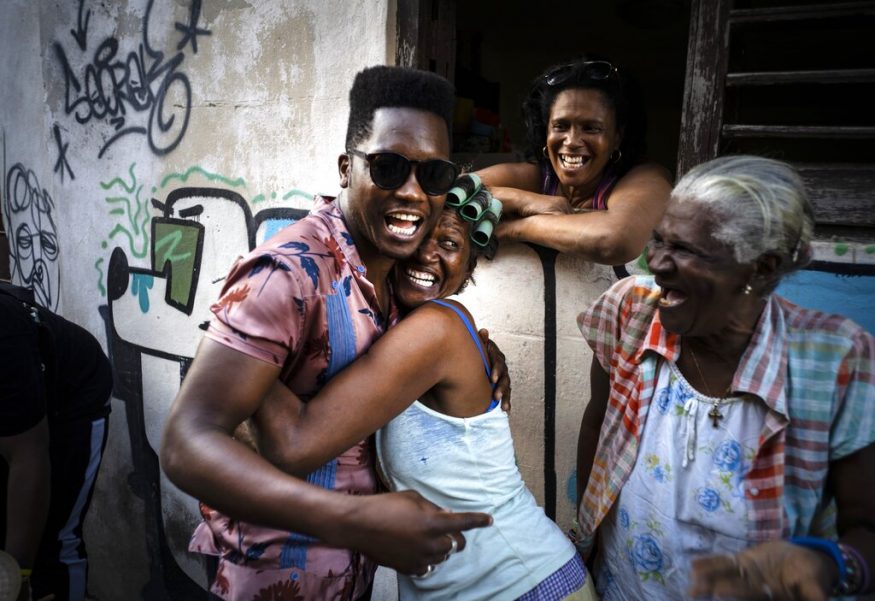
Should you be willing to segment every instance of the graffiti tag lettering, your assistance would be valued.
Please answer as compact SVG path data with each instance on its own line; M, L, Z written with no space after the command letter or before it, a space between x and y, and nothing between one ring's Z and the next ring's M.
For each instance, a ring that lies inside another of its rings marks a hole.
M197 53L197 36L210 36L211 31L198 27L202 0L191 0L188 23L175 23L175 29L181 33L176 55L168 56L150 46L148 29L153 0L149 0L145 13L142 39L136 51L131 51L125 56L119 55L119 40L113 37L105 38L98 46L80 76L74 70L62 45L55 41L54 50L63 71L65 83L65 112L81 124L97 121L105 121L112 125L115 131L97 152L99 159L117 141L126 135L137 134L146 136L151 151L158 156L169 153L177 147L186 132L190 115L192 94L189 79L181 69L185 56L183 50L190 42L193 52ZM89 13L75 36L77 42L86 34ZM129 123L134 114L146 114L145 122ZM79 46L84 51L85 45L83 41ZM80 3L80 23L82 7Z

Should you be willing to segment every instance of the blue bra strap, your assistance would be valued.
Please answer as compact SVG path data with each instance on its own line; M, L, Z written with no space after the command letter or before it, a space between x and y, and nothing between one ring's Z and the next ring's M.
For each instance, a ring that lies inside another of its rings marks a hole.
M485 354L479 337L466 315L459 308L452 304L435 298L434 300L430 301L453 310L460 318L474 341L480 354L486 372L487 378L491 378L491 372L489 363Z
M490 366L483 349L480 339L466 315L459 308L452 304L438 299L434 299L430 301L453 310L459 317L462 321L472 339L473 339L482 359L488 380L491 378L491 371ZM499 401L493 399L485 412L491 411L499 405ZM493 391L496 384L491 384Z

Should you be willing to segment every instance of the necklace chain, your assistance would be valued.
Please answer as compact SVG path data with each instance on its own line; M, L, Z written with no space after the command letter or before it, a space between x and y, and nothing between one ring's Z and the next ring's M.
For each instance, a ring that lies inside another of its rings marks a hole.
M712 426L715 428L719 427L719 421L725 417L720 410L720 406L723 400L714 396L707 381L704 377L695 353L691 345L686 346L689 349L691 358L693 359L694 365L701 381L706 390L707 396L716 400L709 402L712 406L708 413L708 417L712 419ZM730 390L731 384L727 388L726 393L728 394Z

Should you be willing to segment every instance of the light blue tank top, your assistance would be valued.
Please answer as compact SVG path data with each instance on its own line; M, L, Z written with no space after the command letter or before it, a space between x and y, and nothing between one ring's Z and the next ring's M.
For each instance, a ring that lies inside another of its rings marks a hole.
M516 464L508 414L499 409L468 418L457 418L440 413L417 401L376 433L377 450L382 469L392 490L414 489L435 504L453 511L479 511L492 514L493 526L465 532L467 547L437 566L432 576L420 580L398 575L401 599L459 599L472 600L515 599L532 589L575 556L576 551L560 529L545 514L525 485ZM477 345L479 341L470 324L466 324Z

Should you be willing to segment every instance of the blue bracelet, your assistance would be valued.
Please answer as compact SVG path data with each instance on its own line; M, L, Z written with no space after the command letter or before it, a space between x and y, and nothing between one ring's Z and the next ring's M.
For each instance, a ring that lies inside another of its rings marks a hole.
M840 585L846 581L847 575L847 566L838 544L834 541L822 538L809 536L801 536L799 537L791 537L788 541L794 544L820 551L830 556L834 561L838 569L838 584Z

